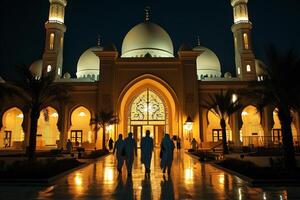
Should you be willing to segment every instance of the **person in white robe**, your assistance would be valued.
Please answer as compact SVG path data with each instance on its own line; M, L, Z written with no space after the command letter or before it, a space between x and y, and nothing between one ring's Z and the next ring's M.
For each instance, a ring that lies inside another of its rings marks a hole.
M118 139L115 143L113 151L113 153L114 155L116 151L117 165L117 169L120 174L122 172L122 168L124 161L125 152L124 145L124 141L122 137L122 134L119 134L119 138Z
M125 162L128 174L128 176L131 176L132 171L132 167L135 155L136 157L137 155L137 145L135 140L133 139L131 131L128 135L128 137L124 140L125 156Z
M141 162L144 164L145 168L145 172L146 174L150 174L150 169L152 156L153 148L153 138L150 137L150 132L148 129L146 132L146 136L142 138L141 143Z
M165 173L167 168L167 170L169 176L171 172L171 168L173 160L173 153L175 146L173 142L170 138L169 134L166 133L161 143L161 151L160 155L161 159L161 168L163 169L163 173Z

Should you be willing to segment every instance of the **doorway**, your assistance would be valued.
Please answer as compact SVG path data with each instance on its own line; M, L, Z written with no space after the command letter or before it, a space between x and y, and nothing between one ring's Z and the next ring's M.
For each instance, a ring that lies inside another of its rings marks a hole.
M132 125L130 128L131 132L133 133L133 137L134 137L137 143L137 146L140 147L140 143L143 136L144 137L147 130L151 131L150 132L150 137L154 138L153 139L154 145L155 147L159 147L163 137L165 130L165 126L163 125Z

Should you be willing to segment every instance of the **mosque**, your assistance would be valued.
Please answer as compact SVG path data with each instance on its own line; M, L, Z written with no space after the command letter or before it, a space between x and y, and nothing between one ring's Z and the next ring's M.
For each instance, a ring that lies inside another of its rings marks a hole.
M39 77L51 72L56 74L55 82L62 85L68 90L71 100L59 104L54 102L43 109L38 122L37 143L37 149L49 149L65 147L67 140L78 141L80 145L88 149L100 148L102 144L102 129L96 134L89 121L99 111L112 111L119 117L119 123L106 128L106 139L112 138L116 139L119 133L126 135L131 130L134 134L135 139L139 142L146 130L150 130L156 146L158 146L165 132L181 138L184 148L190 148L190 141L194 138L199 142L199 146L203 148L209 148L219 143L222 137L219 119L210 111L201 107L202 102L208 99L208 95L223 90L247 91L251 89L251 83L262 81L265 76L262 62L256 59L252 47L251 30L253 26L248 17L247 0L230 0L233 10L233 24L231 28L235 50L235 65L236 73L235 77L228 73L221 74L221 64L217 56L213 51L199 43L194 48L184 44L175 52L172 41L168 33L160 26L150 20L149 12L147 8L145 20L132 28L123 39L121 53L113 45L104 47L99 42L97 46L88 48L78 59L76 78L67 73L63 74L63 58L64 34L67 29L64 23L65 9L67 5L67 0L50 0L49 18L45 25L46 30L45 47L42 59L34 62L30 68L33 74ZM228 139L231 144L246 146L264 146L267 140L277 144L281 142L281 127L275 107L266 107L261 116L250 100L243 99L243 109L230 117L227 122L227 129ZM0 112L0 149L23 149L29 142L30 115L22 101L17 100L3 103L3 108ZM300 120L299 113L295 113L292 129L296 144L300 135ZM234 94L233 99L238 97Z

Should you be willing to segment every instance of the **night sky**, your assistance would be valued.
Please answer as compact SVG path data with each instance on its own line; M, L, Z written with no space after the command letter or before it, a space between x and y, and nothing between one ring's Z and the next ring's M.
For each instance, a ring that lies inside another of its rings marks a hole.
M233 23L232 8L229 0L194 0L186 1L164 0L133 0L135 1L115 0L106 1L100 0L69 0L66 10L65 22L67 29L65 36L64 61L63 72L69 72L75 77L77 62L81 54L88 48L96 45L98 33L102 36L104 46L112 43L116 45L120 53L123 38L132 27L144 20L144 6L151 6L151 21L160 25L170 34L176 55L181 43L187 43L195 47L197 35L199 35L202 45L212 49L218 56L221 62L223 73L227 71L234 72L234 60L233 39L231 28ZM0 75L6 79L11 79L15 77L14 66L18 64L24 64L29 65L34 61L41 58L43 54L45 33L44 25L48 17L49 4L48 0L1 0L0 4L1 10L1 36ZM264 60L264 49L269 44L274 44L280 49L285 50L289 48L294 48L300 53L300 0L249 0L249 17L254 26L253 31L254 52L257 58Z

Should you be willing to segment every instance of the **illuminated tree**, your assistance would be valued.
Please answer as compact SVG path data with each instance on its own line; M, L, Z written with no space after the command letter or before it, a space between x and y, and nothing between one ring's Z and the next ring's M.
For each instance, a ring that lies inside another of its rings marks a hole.
M233 114L237 111L242 108L242 106L240 102L240 98L236 97L236 93L235 95L233 91L230 90L225 92L222 90L218 93L217 93L209 95L209 99L207 101L206 100L202 106L213 112L220 120L220 124L222 131L222 132L223 154L228 154L229 152L226 135L226 120Z

